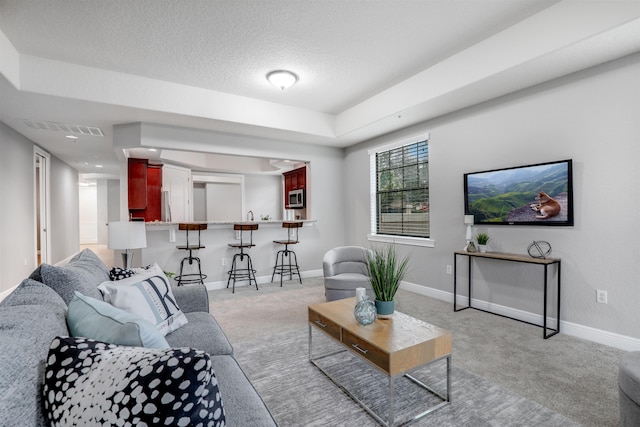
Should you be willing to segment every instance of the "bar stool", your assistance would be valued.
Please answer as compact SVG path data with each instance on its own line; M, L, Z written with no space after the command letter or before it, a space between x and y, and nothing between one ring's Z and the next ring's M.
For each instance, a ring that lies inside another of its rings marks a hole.
M240 231L240 243L229 243L228 246L233 248L240 249L240 252L235 254L233 258L231 269L228 273L229 275L227 285L227 289L232 279L233 279L232 293L235 293L235 284L236 280L249 280L249 287L252 281L256 284L256 290L258 290L257 282L255 277L255 273L250 256L243 250L256 246L252 242L252 237L253 231L258 229L258 223L238 223L233 226L234 231ZM238 266L238 258L241 264L246 256L247 260L247 264L246 268L242 268L242 265ZM244 241L244 232L249 231L249 242Z
M179 275L175 277L179 287L183 284L196 283L204 284L204 280L207 276L202 273L200 259L193 256L193 252L206 247L201 244L200 234L202 230L207 230L207 223L179 223L177 228L181 231L186 231L186 245L177 245L177 249L189 251L189 256L182 259L180 265L180 270ZM191 266L195 260L196 263L197 261L198 273L193 273L183 274L183 268L186 261ZM189 244L189 231L198 231L198 240L197 244Z
M271 281L272 283L276 274L280 274L280 284L282 288L283 275L289 274L289 280L292 280L293 275L297 274L302 285L297 258L295 251L289 250L289 245L293 245L299 243L298 236L298 229L304 224L300 221L290 222L285 221L281 226L287 230L287 240L274 240L273 243L281 245L284 245L284 249L277 252L276 259L276 263L274 267ZM285 264L285 256L289 260ZM292 236L291 234L293 229L294 231Z

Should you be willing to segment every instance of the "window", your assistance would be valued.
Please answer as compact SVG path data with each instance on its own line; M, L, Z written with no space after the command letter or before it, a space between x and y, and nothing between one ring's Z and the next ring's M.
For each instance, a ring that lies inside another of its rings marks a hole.
M423 136L391 146L386 146L370 152L371 168L371 222L372 240L410 240L414 239L425 240L430 237L429 204L429 172L428 137Z

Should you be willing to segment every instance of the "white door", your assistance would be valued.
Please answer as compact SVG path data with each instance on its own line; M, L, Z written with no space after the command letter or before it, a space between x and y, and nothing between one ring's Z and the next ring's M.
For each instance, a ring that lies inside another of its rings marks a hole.
M193 220L193 211L191 203L192 188L191 183L191 170L186 168L170 165L164 165L162 169L162 190L167 200L167 204L170 211L171 222L187 222Z
M94 244L98 243L98 232L97 221L98 217L97 206L97 187L94 181L87 185L81 185L79 188L79 202L80 208L79 212L80 232L79 234L80 244Z
M34 147L34 181L35 187L34 191L35 207L35 231L36 265L43 263L50 263L50 241L48 237L50 226L50 209L49 202L50 198L49 171L49 154L37 147Z

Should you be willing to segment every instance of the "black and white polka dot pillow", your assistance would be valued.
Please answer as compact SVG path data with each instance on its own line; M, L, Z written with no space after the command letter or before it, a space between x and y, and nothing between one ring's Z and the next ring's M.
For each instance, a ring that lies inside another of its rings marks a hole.
M116 281L124 279L131 277L136 274L138 273L132 269L126 269L117 267L113 267L109 273L111 282L112 281Z
M47 361L43 391L45 414L51 426L107 425L166 426L225 426L225 414L219 389L209 355L204 352L188 348L170 349L148 349L140 347L123 347L79 337L57 337L52 341Z

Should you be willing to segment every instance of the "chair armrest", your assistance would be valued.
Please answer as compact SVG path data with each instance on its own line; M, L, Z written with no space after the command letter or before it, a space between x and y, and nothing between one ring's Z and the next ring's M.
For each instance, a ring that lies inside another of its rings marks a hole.
M209 301L207 289L204 285L197 283L195 284L187 284L180 286L172 286L172 291L175 297L178 306L184 313L193 312L209 312Z

